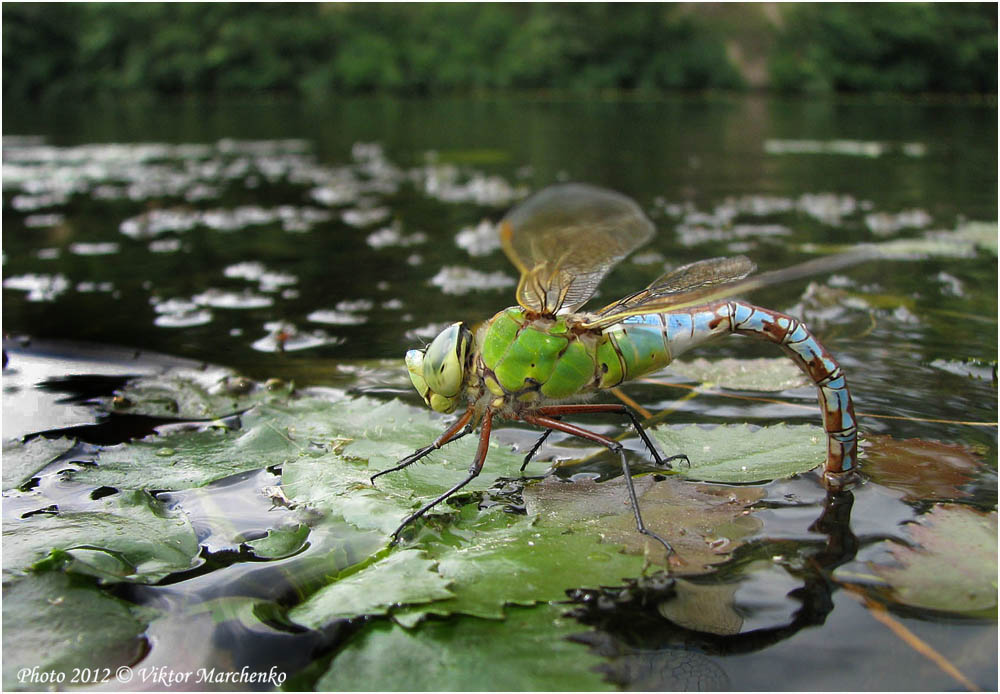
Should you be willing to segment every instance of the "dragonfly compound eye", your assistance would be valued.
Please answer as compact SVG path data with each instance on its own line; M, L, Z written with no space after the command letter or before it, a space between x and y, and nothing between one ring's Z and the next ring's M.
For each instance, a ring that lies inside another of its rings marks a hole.
M423 380L431 395L430 405L437 411L452 411L455 406L465 380L467 358L472 339L471 332L461 323L455 323L441 332L428 347L422 358L422 372ZM434 399L434 395L441 396Z
M416 390L429 406L430 405L429 394L429 389L423 376L423 371L424 351L413 349L407 352L405 356L405 361L410 378L413 385Z

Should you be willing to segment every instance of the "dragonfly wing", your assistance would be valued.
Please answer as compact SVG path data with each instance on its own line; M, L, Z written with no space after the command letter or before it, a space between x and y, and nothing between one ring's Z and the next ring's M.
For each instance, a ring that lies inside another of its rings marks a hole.
M660 300L678 296L699 289L727 284L743 279L756 269L755 264L745 256L715 258L694 262L665 273L651 283L647 287L605 307L598 311L597 316L609 316L625 311L630 311Z
M631 316L680 310L746 293L763 287L833 271L879 257L869 249L862 248L855 251L819 258L783 269L748 277L755 267L745 256L711 259L684 266L657 279L647 288L608 306L597 313L595 319L585 324L584 328L605 328Z
M616 192L584 184L563 184L546 188L518 205L505 216L500 225L501 246L508 257L521 273L517 294L518 303L527 309L546 314L576 310L591 297L600 282L610 269L633 250L647 241L654 234L654 226L634 201Z

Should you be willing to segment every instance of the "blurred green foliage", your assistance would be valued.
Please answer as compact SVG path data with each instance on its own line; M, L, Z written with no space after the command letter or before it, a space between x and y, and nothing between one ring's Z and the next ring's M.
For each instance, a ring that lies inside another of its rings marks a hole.
M3 95L8 98L78 97L139 92L163 94L273 92L313 95L383 92L417 94L503 89L638 90L737 88L744 86L737 43L747 39L731 29L745 13L746 24L767 33L772 84L781 90L996 91L997 24L995 4L852 4L780 5L776 21L764 20L761 5L730 5L725 23L695 4L490 4L106 3L59 4L5 3L3 7Z
M771 59L771 77L774 88L789 91L833 91L968 92L995 93L997 89L997 5L993 3L837 3L797 4L786 6L784 26Z

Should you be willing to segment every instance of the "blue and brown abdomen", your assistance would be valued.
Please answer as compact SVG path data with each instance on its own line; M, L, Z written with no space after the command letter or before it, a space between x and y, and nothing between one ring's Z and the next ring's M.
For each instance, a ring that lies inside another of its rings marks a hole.
M739 301L726 301L707 305L703 307L661 315L670 351L674 357L689 348L728 333L735 333L776 343L810 378L817 387L828 444L826 471L833 474L853 472L857 466L857 426L852 400L843 371L835 359L800 321L790 316Z

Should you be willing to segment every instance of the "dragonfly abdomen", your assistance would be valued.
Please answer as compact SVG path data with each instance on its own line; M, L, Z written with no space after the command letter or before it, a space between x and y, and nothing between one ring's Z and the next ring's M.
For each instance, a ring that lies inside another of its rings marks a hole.
M821 344L805 325L793 317L740 301L724 301L685 311L659 315L665 325L669 349L674 356L689 348L727 333L734 333L765 340L778 344L811 380L817 387L828 444L827 473L853 472L857 465L857 426L852 401L842 369L836 360Z

